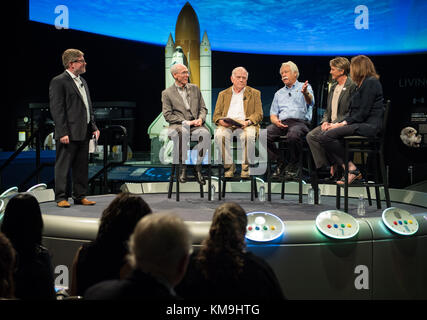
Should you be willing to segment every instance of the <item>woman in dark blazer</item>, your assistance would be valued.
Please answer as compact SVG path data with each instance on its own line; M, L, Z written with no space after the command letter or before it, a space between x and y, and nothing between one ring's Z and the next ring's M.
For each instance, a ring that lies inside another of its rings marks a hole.
M333 83L329 91L327 101L327 107L319 126L316 127L307 134L306 139L311 151L316 168L320 170L325 169L330 166L331 177L337 174L337 170L331 164L324 149L320 143L319 139L322 134L327 131L332 124L343 121L344 117L347 115L352 95L353 95L356 85L349 76L350 70L350 61L344 57L336 57L330 61L330 72Z
M363 55L351 58L350 73L352 80L356 83L357 87L351 98L350 106L348 115L344 117L343 121L331 125L325 134L321 137L320 142L323 147L334 164L344 167L344 147L342 143L342 138L346 136L357 135L369 137L373 137L380 133L382 126L384 111L382 86L379 80L379 76L376 72L374 65L368 57ZM349 171L348 182L351 183L358 179L362 179L362 175L354 163L350 160L348 164ZM340 184L344 184L344 178L336 183Z

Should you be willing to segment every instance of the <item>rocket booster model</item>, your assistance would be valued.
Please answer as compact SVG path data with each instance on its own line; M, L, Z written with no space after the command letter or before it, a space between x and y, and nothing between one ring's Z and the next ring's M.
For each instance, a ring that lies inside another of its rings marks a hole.
M211 90L212 92L211 79L211 67L212 69L211 57L212 53L210 43L206 32L204 32L202 42L200 42L200 28L198 18L192 6L187 2L181 10L178 16L175 29L175 44L170 33L165 49L165 80L166 88L173 84L174 80L170 72L170 65L177 63L182 63L186 65L190 73L189 82L197 85L201 90L208 112L207 122L211 124L212 113Z

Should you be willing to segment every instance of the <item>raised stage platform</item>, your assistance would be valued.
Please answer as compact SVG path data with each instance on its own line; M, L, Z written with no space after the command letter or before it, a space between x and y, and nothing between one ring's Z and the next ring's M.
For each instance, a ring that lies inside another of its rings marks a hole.
M327 237L316 228L315 219L320 212L335 209L335 197L332 189L322 185L322 203L318 205L307 204L307 185L304 186L303 204L298 203L297 183L289 183L286 188L287 192L284 200L280 198L280 185L273 185L272 202L251 201L246 183L230 183L225 199L219 201L216 196L212 201L200 197L197 183L185 183L181 189L181 200L177 202L173 193L171 200L167 198L167 183L139 183L136 189L155 212L162 211L173 211L187 223L193 235L193 244L196 248L207 235L215 208L221 203L228 201L238 202L247 212L268 212L280 218L284 224L284 235L272 242L259 242L247 240L248 249L266 259L275 270L286 296L291 299L427 299L427 213L427 194L405 190L391 190L392 206L406 210L413 215L420 227L416 234L409 236L400 235L388 229L380 219L386 203L382 201L382 209L377 209L375 201L372 206L366 206L366 215L362 217L357 216L357 201L355 196L363 190L352 190L353 197L349 202L349 214L356 218L360 230L353 238L342 240ZM84 242L95 239L100 215L116 195L99 195L88 197L98 202L96 206L91 207L75 206L65 209L57 208L54 202L41 203L45 225L44 234L44 243L52 252L54 265L66 265L71 271L71 263L77 248Z

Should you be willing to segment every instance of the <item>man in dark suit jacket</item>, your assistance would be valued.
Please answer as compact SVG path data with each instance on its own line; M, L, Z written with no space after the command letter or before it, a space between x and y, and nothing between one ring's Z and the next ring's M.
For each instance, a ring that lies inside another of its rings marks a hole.
M55 199L59 207L70 207L66 190L67 184L68 173L71 168L72 172L73 185L72 196L75 204L92 205L96 203L87 199L86 195L88 183L88 162L89 140L92 135L99 139L99 131L95 123L89 91L86 81L80 75L86 71L86 65L83 52L76 49L68 49L62 54L62 59L65 71L51 80L49 88L50 110L55 126L56 153L55 172Z
M319 142L320 135L327 130L333 123L337 123L342 121L348 112L349 107L352 94L354 93L356 86L349 76L350 70L350 63L346 57L336 57L330 61L330 73L332 78L335 82L330 88L327 101L327 108L321 121L321 125L315 128L308 133L306 137L307 143L308 143L317 169L325 169L330 165L330 161L327 156L324 149ZM332 167L330 172L332 177L335 173Z
M201 163L206 152L210 146L210 131L204 124L206 119L207 111L200 89L196 85L188 83L189 73L187 67L182 64L176 64L171 67L171 74L175 80L174 84L162 92L162 110L164 118L169 124L168 136L174 141L173 162L180 165L181 170L179 180L182 184L186 182L186 168L185 161L187 158L187 143L190 138L190 134L195 137L199 137L197 165L195 167L195 176L199 183L203 185L205 181L201 171Z

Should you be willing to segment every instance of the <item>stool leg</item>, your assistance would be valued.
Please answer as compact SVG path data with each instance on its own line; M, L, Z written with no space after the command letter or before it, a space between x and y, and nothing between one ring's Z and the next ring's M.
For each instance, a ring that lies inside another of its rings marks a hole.
M180 201L180 197L179 184L180 184L179 181L179 176L178 178L179 173L177 172L176 176L175 174L176 182L176 201Z
M388 181L387 176L385 165L384 158L382 150L380 152L380 167L382 178L382 182L383 184L386 201L386 204L387 208L391 207L391 203L388 185Z
M258 198L258 194L257 185L256 179L254 176L254 190L255 198Z
M369 186L366 186L367 195L368 199L368 202L369 206L372 206L372 201L371 194Z
M212 182L211 178L212 174L211 166L209 163L208 168L208 201L214 200L212 199L211 188Z
M336 191L336 208L339 209L340 209L341 199L340 200L341 192L341 187L338 185L337 184Z
M378 185L376 186L375 187L376 201L377 205L377 209L381 209L381 200L379 186L378 186L380 179L380 174L378 169L379 161L379 160L376 153L374 153L375 172L375 183Z
M302 187L303 165L303 152L300 152L299 159L299 174L298 178L299 182L299 203L302 203Z
M349 191L348 176L349 167L348 166L348 148L349 150L348 145L347 140L345 143L345 158L344 156L345 170L344 175L345 175L344 194L344 210L347 214L348 212L348 195Z
M171 174L169 178L168 194L168 198L170 199L172 194L174 176L175 176L176 165L174 164L172 164L171 169Z
M318 179L317 172L313 171L310 175L311 175L311 185L314 190L314 202L315 204L319 204L319 192Z
M221 195L222 195L221 189L222 177L222 166L220 163L218 166L218 200L221 200L222 199Z
M281 199L284 199L285 191L285 179L283 176L281 183Z
M255 194L254 189L254 184L255 184L253 176L251 178L251 201L254 201L254 192Z
M267 179L268 195L268 201L271 202L271 162L272 161L268 160L267 169Z

